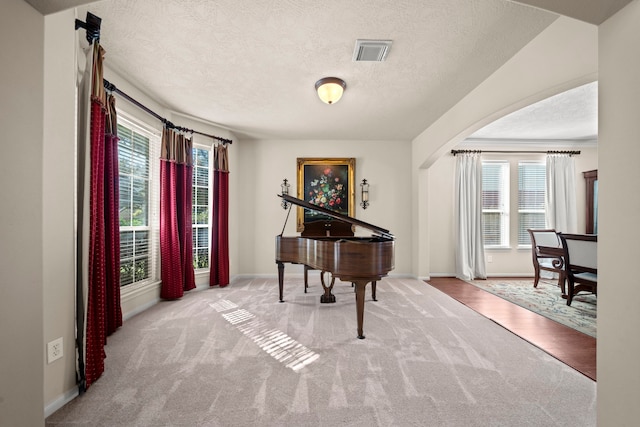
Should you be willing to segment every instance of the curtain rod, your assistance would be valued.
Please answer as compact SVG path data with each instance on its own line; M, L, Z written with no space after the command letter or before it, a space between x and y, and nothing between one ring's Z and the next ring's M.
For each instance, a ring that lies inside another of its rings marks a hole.
M451 150L451 154L455 156L456 154L467 153L500 153L504 154L513 153L521 153L534 154L538 153L547 154L561 154L578 155L582 152L578 151L555 151L551 150L547 151L523 150Z
M178 126L175 125L117 88L116 86L103 78L103 85L108 91L115 92L146 112L159 120L168 128L180 131L202 135L219 141L225 144L232 144L232 140ZM82 28L86 30L86 39L91 44L100 41L100 36L101 18L88 12L86 13L86 22L76 19L74 24L75 30Z
M162 122L167 128L185 132L199 134L219 141L225 144L232 144L232 140L201 132L191 129L175 125L136 100L120 90L116 86L105 79L103 79L103 83L106 90L117 93L128 101L146 112Z

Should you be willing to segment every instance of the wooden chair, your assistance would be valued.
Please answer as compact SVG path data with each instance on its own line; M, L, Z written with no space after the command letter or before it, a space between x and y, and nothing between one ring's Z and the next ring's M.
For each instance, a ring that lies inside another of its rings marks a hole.
M540 277L541 270L553 272L558 274L558 284L564 297L565 293L565 276L562 243L555 229L527 229L528 233L530 234L532 250L532 259L535 273L534 280L534 287L537 287Z
M597 295L597 235L586 235L568 234L560 233L559 235L563 247L567 284L567 305L571 305L573 297L579 292L584 291L590 292Z

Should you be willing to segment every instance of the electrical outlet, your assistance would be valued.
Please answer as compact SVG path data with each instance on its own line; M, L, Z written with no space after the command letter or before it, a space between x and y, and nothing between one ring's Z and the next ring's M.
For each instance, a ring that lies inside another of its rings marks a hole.
M491 255L488 255L487 258L487 262L491 263L493 259Z
M63 357L63 338L61 337L52 341L47 344L47 359L48 365L54 361Z

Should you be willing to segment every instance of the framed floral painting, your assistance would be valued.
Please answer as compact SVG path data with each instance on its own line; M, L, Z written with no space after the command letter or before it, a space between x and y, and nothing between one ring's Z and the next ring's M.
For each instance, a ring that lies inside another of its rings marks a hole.
M355 179L355 158L297 158L297 197L310 203L336 212L346 216L354 217L355 193L354 183ZM324 220L330 218L323 214L297 207L297 232L303 231L305 222Z

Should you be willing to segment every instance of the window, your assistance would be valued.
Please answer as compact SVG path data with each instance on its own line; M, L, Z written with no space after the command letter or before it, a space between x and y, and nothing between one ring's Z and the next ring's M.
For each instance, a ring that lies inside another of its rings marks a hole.
M209 268L209 236L210 230L209 226L210 174L210 155L211 151L209 148L193 147L193 154L194 163L193 168L193 184L192 188L193 200L192 222L193 262L195 269L202 269Z
M482 201L483 231L485 247L505 247L509 246L509 163L500 161L484 161L482 164Z
M522 161L518 165L518 245L530 245L531 243L527 229L545 229L545 205L546 183L546 165L544 162Z
M158 159L157 152L160 146L159 137L149 132L119 116L118 133L119 189L120 251L120 280L121 286L156 279L155 269L157 249L157 225L153 224L156 213L155 205L158 199L158 180L153 178L152 172L158 169L156 164L152 164L150 159Z

